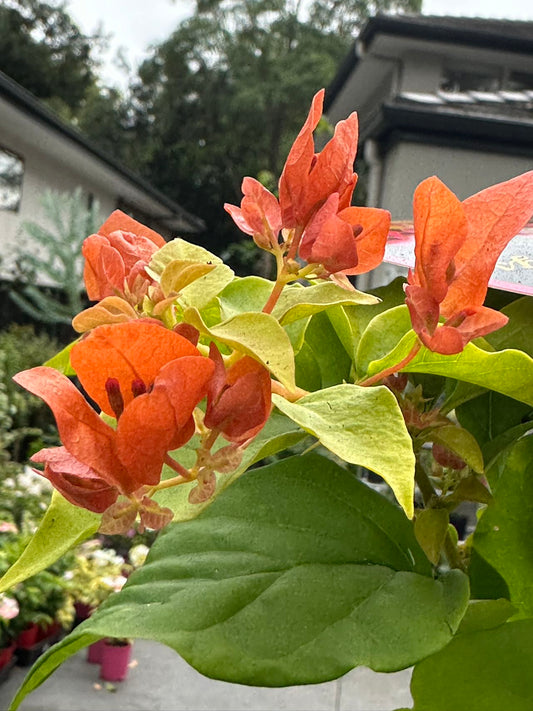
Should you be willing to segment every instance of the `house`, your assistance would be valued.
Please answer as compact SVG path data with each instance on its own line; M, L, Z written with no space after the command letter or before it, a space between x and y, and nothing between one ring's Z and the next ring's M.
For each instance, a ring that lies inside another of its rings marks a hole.
M390 209L394 220L412 219L411 201L414 189L426 176L437 175L462 199L490 185L510 178L533 168L533 22L425 16L378 16L367 22L326 93L325 109L332 124L357 109L360 123L359 155L364 155L367 166L367 204ZM394 270L383 266L382 281L388 281ZM361 278L358 286L364 288L370 285Z
M64 123L41 102L0 71L0 253L3 276L9 278L9 266L12 249L18 238L21 225L26 219L38 223L44 219L39 198L47 188L62 192L74 190L78 185L87 197L88 205L98 199L103 217L118 207L153 228L166 237L201 232L204 228L204 223L178 205L147 182L101 151L72 127Z

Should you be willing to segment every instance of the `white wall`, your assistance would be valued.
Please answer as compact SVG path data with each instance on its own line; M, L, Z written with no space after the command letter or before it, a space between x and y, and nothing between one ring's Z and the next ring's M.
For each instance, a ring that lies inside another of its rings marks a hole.
M533 161L529 158L460 148L426 145L410 142L401 142L390 150L383 162L379 206L391 211L393 219L412 219L412 196L417 185L424 179L436 174L461 200L491 185L507 180L533 168Z

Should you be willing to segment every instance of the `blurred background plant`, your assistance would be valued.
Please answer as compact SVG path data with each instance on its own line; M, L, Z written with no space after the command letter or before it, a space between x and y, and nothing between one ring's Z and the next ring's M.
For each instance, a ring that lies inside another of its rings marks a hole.
M70 325L73 317L85 307L83 276L83 260L80 247L87 236L97 231L102 222L99 204L96 200L88 206L87 200L79 187L72 192L61 193L49 190L43 193L41 201L47 222L47 226L26 220L22 226L24 236L19 243L16 255L17 274L8 295L20 309L37 322L48 324L59 324Z
M26 464L30 456L41 447L58 443L56 425L48 409L41 401L15 385L11 377L20 370L40 365L59 349L58 342L44 334L36 335L33 326L20 326L15 324L0 332L0 520L11 521L22 531L33 531L49 501L51 488L46 480L33 472Z

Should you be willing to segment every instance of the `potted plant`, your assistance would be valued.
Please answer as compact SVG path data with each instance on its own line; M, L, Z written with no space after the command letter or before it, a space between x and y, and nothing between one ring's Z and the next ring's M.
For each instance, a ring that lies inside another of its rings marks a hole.
M106 638L102 641L101 652L101 658L100 679L107 681L122 681L127 677L133 644L130 639L124 638Z
M15 647L15 642L13 637L12 622L19 614L19 607L17 602L14 598L4 594L0 594L0 682L4 680L5 676L5 670L9 670Z

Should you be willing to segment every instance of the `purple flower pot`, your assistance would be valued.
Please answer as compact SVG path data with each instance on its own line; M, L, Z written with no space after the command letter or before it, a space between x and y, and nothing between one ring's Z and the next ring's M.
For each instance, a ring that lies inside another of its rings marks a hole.
M123 681L126 677L128 672L131 655L132 645L128 643L117 644L116 642L113 644L106 640L102 650L100 678L106 681Z

